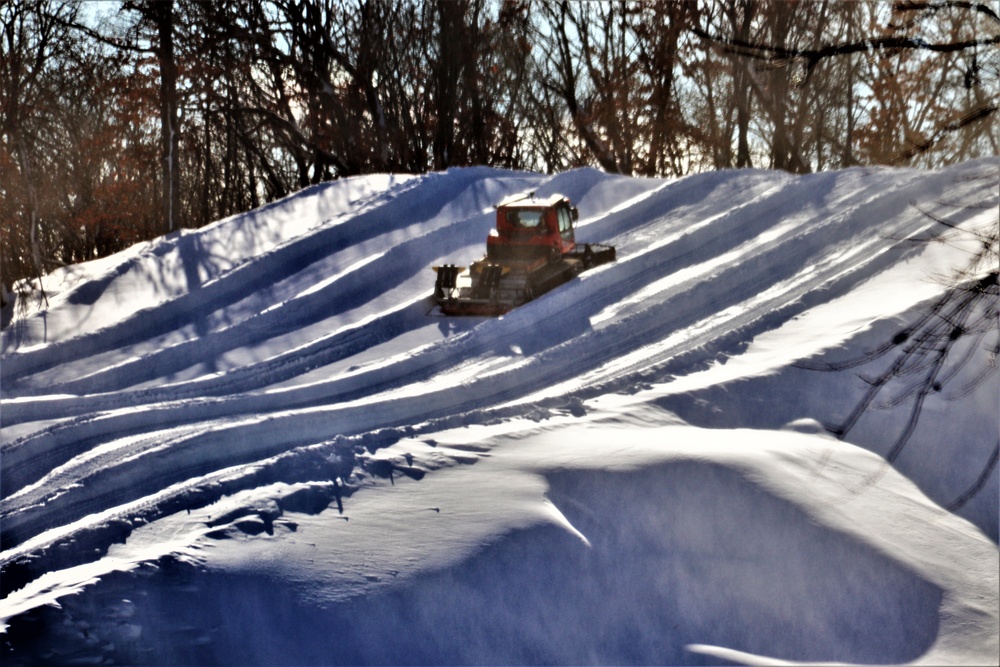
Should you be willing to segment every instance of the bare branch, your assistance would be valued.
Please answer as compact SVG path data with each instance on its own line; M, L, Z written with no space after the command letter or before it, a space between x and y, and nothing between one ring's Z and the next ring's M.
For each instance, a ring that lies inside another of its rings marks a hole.
M924 50L942 53L953 53L976 47L1000 44L1000 35L988 38L966 40L944 43L930 43L920 38L899 36L889 36L838 44L825 45L814 49L797 49L757 43L737 38L725 38L712 35L700 28L694 26L691 31L704 40L721 46L726 52L778 64L797 59L805 60L809 69L825 58L881 51L916 50Z
M1000 17L990 7L983 3L972 2L965 0L952 0L932 2L909 0L900 0L893 4L893 9L897 11L921 11L925 10L934 11L938 11L948 8L957 8L980 12L1000 24Z

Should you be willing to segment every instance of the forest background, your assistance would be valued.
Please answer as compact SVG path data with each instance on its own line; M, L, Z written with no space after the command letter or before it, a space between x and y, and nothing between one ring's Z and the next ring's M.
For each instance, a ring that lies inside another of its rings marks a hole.
M4 0L0 4L0 281L4 289L30 290L34 279L57 267L112 254L137 242L244 211L320 182L365 173L422 172L472 164L552 173L584 165L636 176L678 176L707 170L758 167L802 173L862 165L938 166L999 153L1000 20L998 3L951 1L738 0L578 2L525 0Z

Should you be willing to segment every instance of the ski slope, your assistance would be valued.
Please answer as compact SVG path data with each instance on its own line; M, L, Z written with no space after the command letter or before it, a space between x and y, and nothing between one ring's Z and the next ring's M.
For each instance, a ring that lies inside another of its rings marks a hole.
M586 168L552 176L473 167L417 176L379 175L324 183L259 209L45 276L47 304L29 303L2 333L0 561L7 657L25 663L103 659L136 664L475 663L909 662L969 664L995 661L998 648L997 470L1000 378L996 372L996 290L975 302L979 327L955 342L940 390L918 398L904 380L891 383L841 440L832 436L905 344L888 345L900 330L934 322L933 308L997 222L1000 159L988 159L939 170L856 169L803 176L752 170L715 172L673 180L625 178ZM431 266L481 256L498 200L526 190L568 195L580 210L577 240L615 244L619 258L498 319L444 318L433 311Z

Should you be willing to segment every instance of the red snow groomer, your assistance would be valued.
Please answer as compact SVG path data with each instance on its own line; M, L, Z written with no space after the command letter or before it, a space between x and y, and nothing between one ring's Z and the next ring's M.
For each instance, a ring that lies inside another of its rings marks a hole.
M578 211L564 195L553 195L541 200L533 192L507 197L497 205L496 227L487 238L487 253L468 268L451 264L433 267L437 274L433 296L445 315L498 316L539 296L566 282L585 270L616 260L615 247L588 243L580 245L575 242L574 225L579 216Z

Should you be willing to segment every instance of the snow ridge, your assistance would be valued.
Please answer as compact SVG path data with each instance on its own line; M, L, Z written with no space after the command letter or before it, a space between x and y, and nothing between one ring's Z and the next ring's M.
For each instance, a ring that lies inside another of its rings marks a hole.
M272 535L291 512L343 513L359 490L377 497L383 480L410 479L418 489L502 450L496 437L482 448L438 448L439 434L452 430L547 422L555 432L620 422L629 409L650 415L656 423L779 427L798 418L833 424L861 392L853 371L824 376L795 365L803 359L872 346L948 287L917 277L961 269L969 241L958 231L995 227L1000 160L990 158L937 171L862 168L799 177L756 170L717 172L675 180L631 179L586 169L550 176L473 168L415 177L375 176L317 186L263 208L46 277L52 306L16 320L2 335L2 461L0 534L5 620L82 588L87 571L125 572L227 534L235 525ZM446 261L467 262L481 254L497 200L526 189L569 195L581 211L578 240L615 244L619 258L498 319L442 318L432 311L430 266ZM941 460L940 426L925 426L898 469L941 505L981 481L961 512L996 541L996 469L988 466L997 384L990 380L961 401L970 417L952 430L960 459L943 472L928 462ZM781 649L801 660L911 661L931 650L938 601L951 590L912 572L877 566L912 601L913 619L883 618L907 627L875 657L878 638L836 656L837 636ZM558 474L542 466L548 510L531 509L543 543L558 556L577 552L545 531L563 531L599 545L598 526L619 519L641 533L639 516L588 515L572 509L587 485L611 483L600 472ZM690 660L689 642L705 655L750 660L772 644L739 635L686 642L643 644L603 653L432 653L425 658L570 661ZM234 497L252 498L225 519L205 519L181 548L168 540L126 565L108 564L116 545ZM691 463L691 475L746 498L754 496L724 462L711 469ZM773 353L768 342L833 310L842 321L797 337L796 344ZM887 413L877 427L859 428L854 443L883 455L884 433L901 418ZM676 468L657 463L632 477L650 496L659 474L686 485ZM795 501L762 500L775 516L797 512ZM850 310L864 298L881 300L869 316ZM359 643L343 660L373 659ZM43 593L37 588L57 571L66 576ZM694 488L660 500L688 503ZM413 443L409 454L387 455L402 441ZM487 559L468 566L477 571L500 567ZM899 303L886 302L887 290L901 286ZM434 592L429 583L400 606ZM694 537L676 532L671 549ZM502 549L527 548L522 535ZM388 661L408 659L385 648ZM770 361L752 367L765 351ZM633 407L608 407L621 399Z

